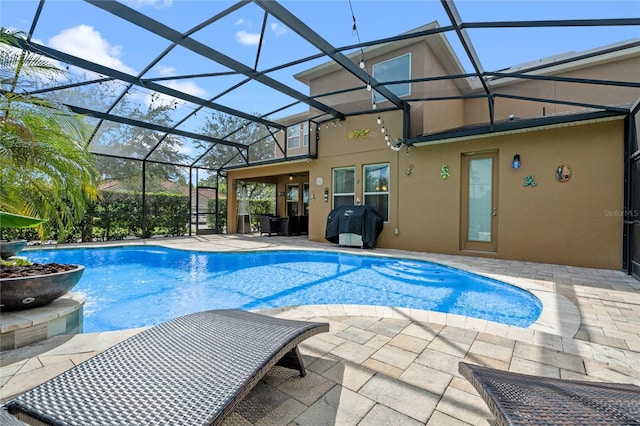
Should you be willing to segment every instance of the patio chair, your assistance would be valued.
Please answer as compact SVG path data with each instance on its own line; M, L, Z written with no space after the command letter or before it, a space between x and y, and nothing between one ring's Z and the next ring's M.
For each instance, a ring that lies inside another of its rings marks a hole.
M299 233L302 234L308 234L309 217L306 215L302 215L304 216L299 216Z
M299 228L299 216L290 216L285 218L281 219L281 226L279 234L285 236L300 235Z
M5 408L17 418L25 421L34 419L45 424L66 425L216 425L222 422L270 369L276 364L298 370L302 377L306 373L297 345L311 336L329 330L329 324L281 319L240 310L212 310L183 316L150 328L130 338L6 403Z
M279 217L275 216L264 215L260 215L260 233L261 237L264 233L268 233L268 237L273 233L277 235L279 234L280 228L281 219Z
M496 418L496 425L640 425L640 387L630 384L592 382L558 379L514 373L466 363L459 362L459 371L476 389Z

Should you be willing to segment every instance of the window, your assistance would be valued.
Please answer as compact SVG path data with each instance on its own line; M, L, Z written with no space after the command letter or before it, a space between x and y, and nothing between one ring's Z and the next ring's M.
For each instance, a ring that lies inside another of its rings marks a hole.
M364 166L364 204L374 209L381 215L386 223L389 217L389 164L376 164L374 165L368 165Z
M300 147L299 126L295 125L287 128L287 148L289 149L293 149L298 148Z
M379 82L406 80L410 80L411 56L409 53L404 55L382 62L373 65L372 70L373 78ZM409 95L410 93L410 83L401 83L384 86L399 97ZM373 94L373 99L375 103L387 100L383 96L374 91Z
M342 205L353 205L355 198L355 167L346 167L342 168L333 169L333 209Z
M309 146L309 129L308 122L304 122L288 127L287 132L287 148L290 149L300 148L300 135L302 132L302 146Z

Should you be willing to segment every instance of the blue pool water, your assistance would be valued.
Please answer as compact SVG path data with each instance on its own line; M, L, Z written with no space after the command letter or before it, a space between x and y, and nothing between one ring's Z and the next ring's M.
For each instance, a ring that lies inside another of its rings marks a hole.
M258 309L310 304L358 304L414 308L459 314L524 327L528 326L539 317L542 307L540 301L528 292L507 284L437 264L413 260L356 255L331 252L279 251L240 253L216 253L189 251L147 246L128 246L111 248L36 250L23 252L31 262L51 262L81 264L85 266L83 277L73 290L86 296L84 332L116 330L156 324L184 314L210 309L227 308Z

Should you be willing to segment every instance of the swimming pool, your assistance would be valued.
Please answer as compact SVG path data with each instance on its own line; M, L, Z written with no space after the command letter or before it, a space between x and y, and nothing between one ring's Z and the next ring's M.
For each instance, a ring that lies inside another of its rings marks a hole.
M24 253L30 261L40 263L51 262L81 264L86 268L83 277L73 290L86 296L84 311L84 332L93 332L124 329L152 325L189 313L210 309L228 308L261 309L310 304L346 304L402 307L453 313L523 327L531 325L542 312L542 303L529 292L502 282L430 262L397 258L314 251L269 251L234 253L197 252L153 246L122 246L109 248L30 250Z

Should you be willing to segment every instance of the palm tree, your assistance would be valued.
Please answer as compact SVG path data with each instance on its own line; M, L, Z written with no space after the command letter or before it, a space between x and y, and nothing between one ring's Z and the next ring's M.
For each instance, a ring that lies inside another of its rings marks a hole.
M0 211L46 219L44 227L39 230L42 238L51 232L56 234L61 242L72 226L82 218L88 203L98 196L98 175L91 155L86 148L89 133L86 123L82 117L72 112L65 106L30 94L28 90L46 79L57 79L66 73L44 57L19 48L20 43L29 43L24 33L10 31L0 28L0 159Z

